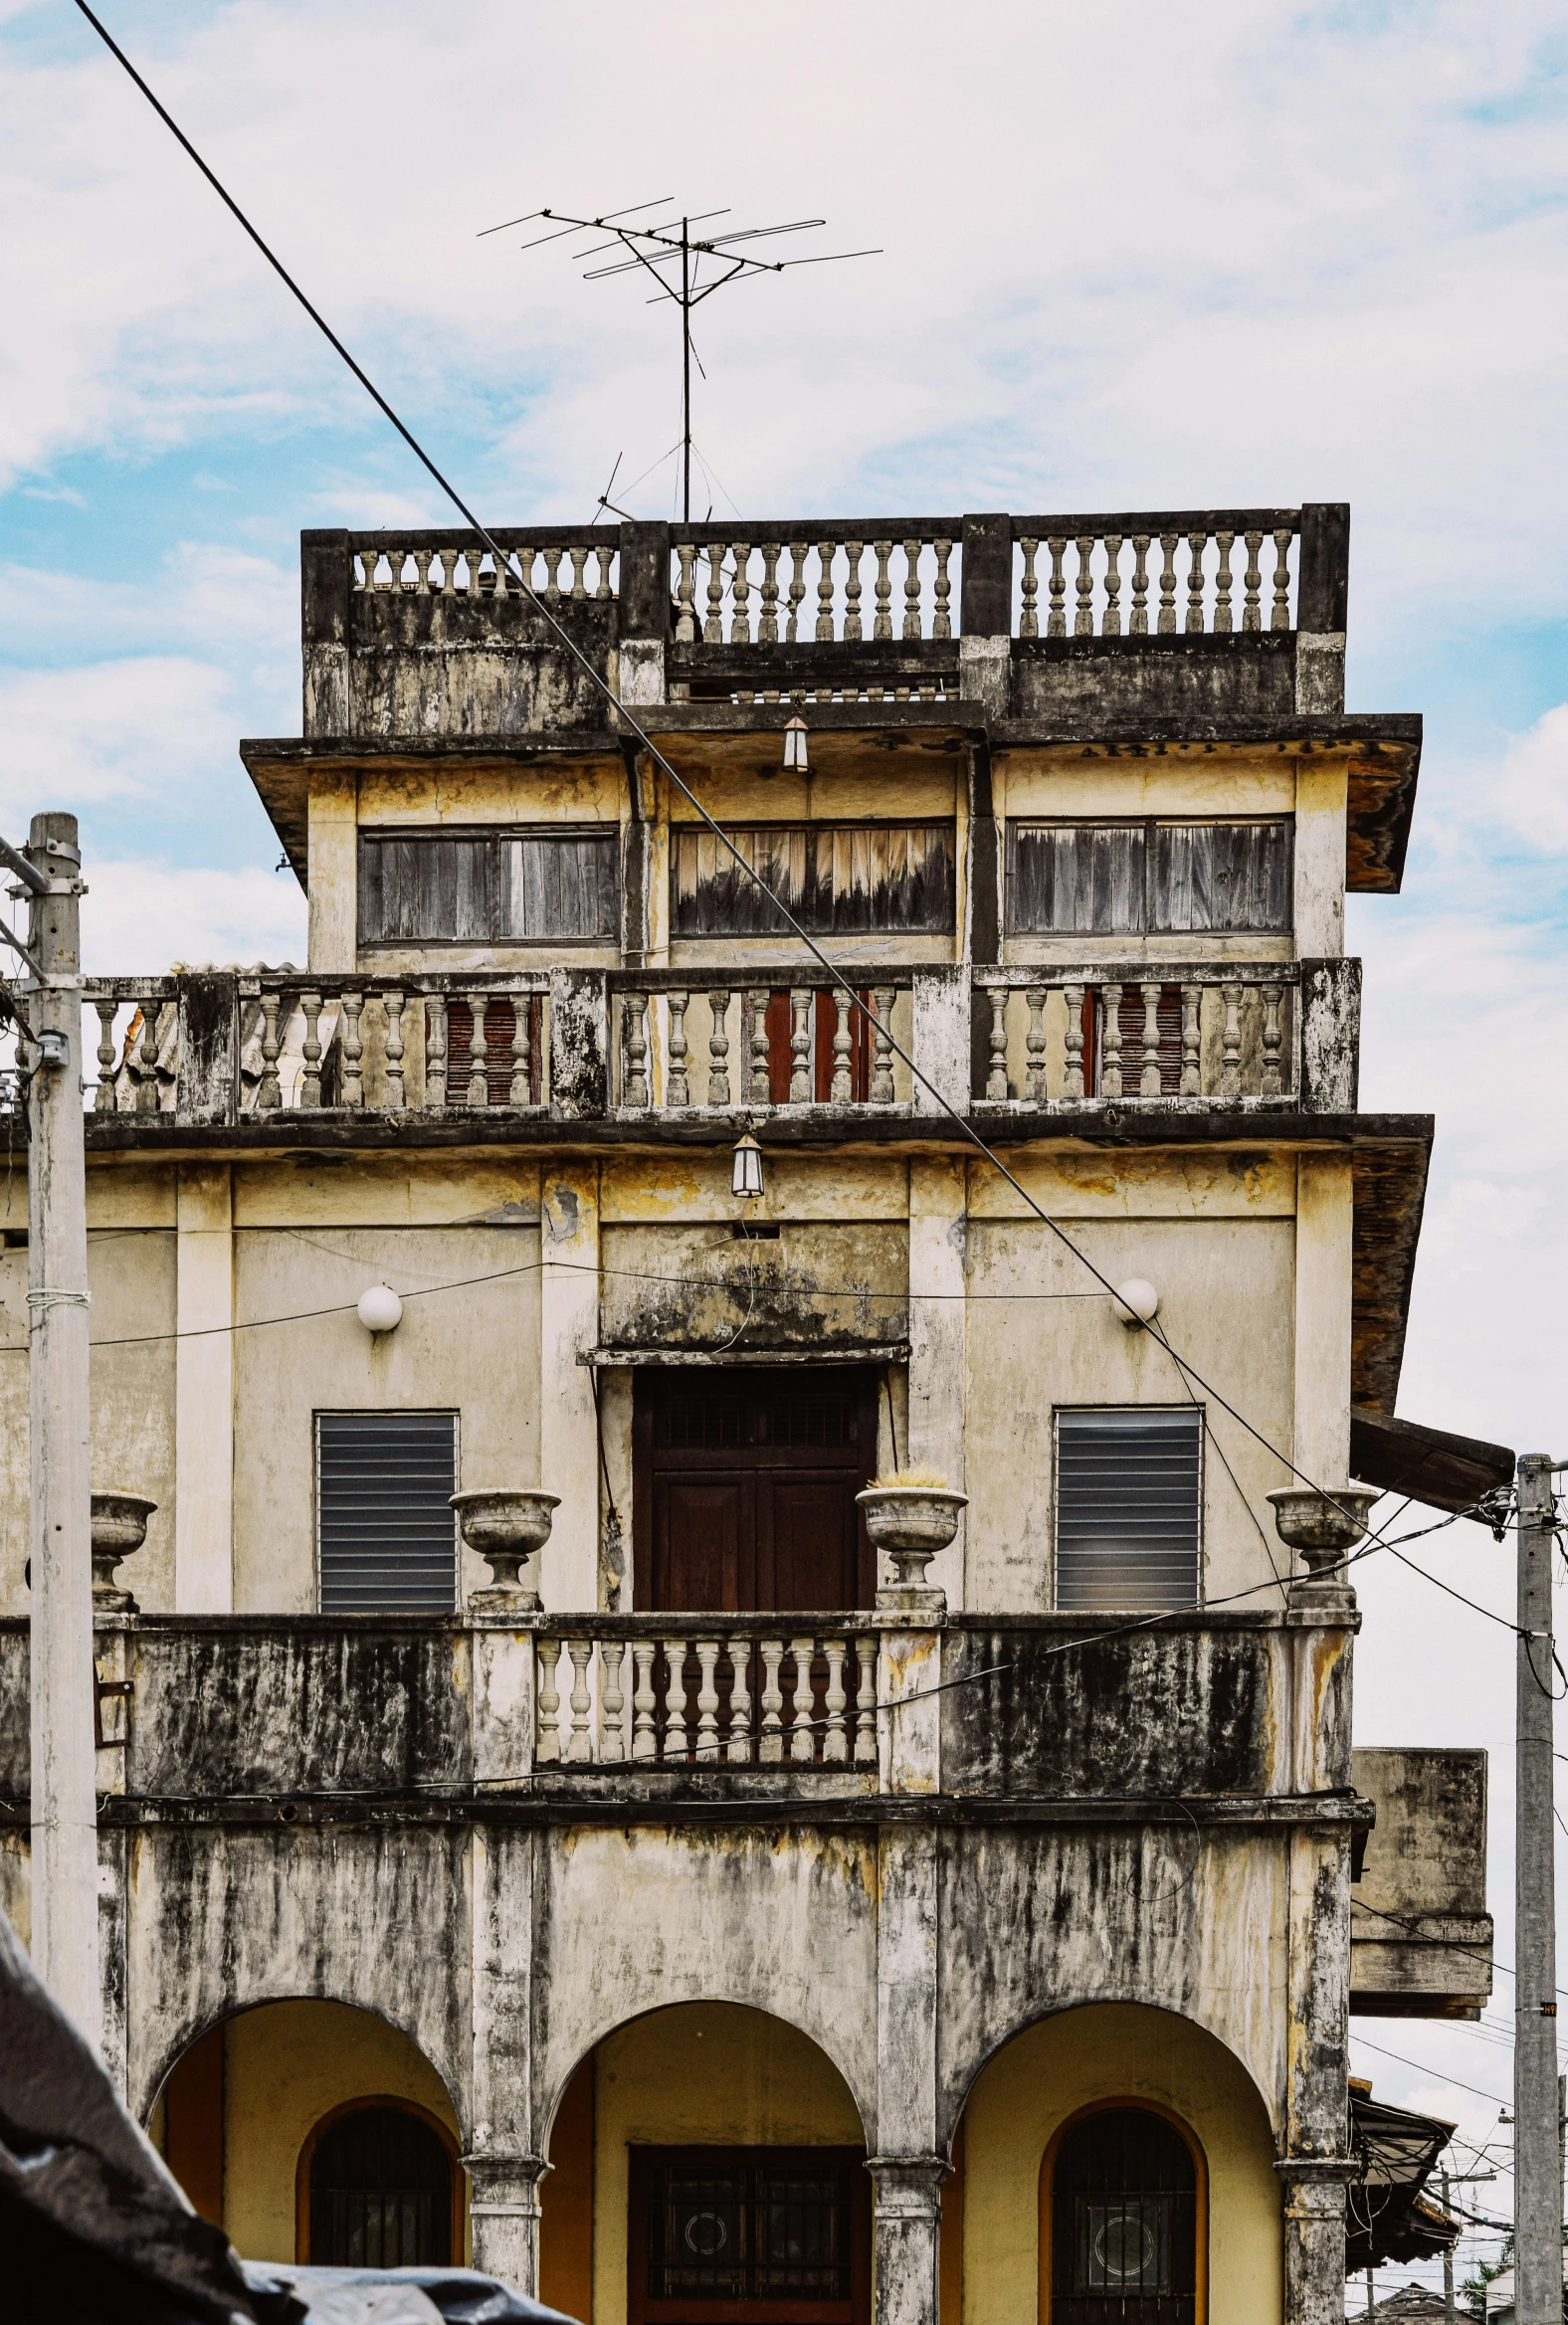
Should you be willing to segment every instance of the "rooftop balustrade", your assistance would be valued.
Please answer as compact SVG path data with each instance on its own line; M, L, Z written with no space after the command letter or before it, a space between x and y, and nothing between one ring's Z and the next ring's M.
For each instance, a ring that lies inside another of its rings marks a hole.
M1063 709L1276 715L1341 708L1348 510L1334 503L1283 508L496 528L493 551L463 531L307 532L302 538L307 735L503 733L612 724L603 697L561 641L556 622L597 672L637 704L984 700L993 715L1035 716ZM1007 641L1005 680L998 684L995 648Z
M290 1139L312 1117L351 1140L358 1125L513 1125L601 1122L711 1136L741 1114L838 1135L849 1125L930 1130L946 1107L1011 1125L1059 1115L1083 1118L1279 1111L1342 1113L1355 1109L1360 964L1353 961L1096 963L1086 967L866 969L854 995L800 964L757 961L738 968L320 975L304 971L187 972L156 979L89 979L84 990L84 1055L98 1065L89 1091L92 1139L112 1145L178 1127L242 1130Z

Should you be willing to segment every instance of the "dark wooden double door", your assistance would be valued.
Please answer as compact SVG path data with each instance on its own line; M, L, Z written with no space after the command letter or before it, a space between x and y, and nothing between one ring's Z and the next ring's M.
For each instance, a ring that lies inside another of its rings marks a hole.
M855 1498L874 1473L876 1457L878 1376L869 1369L823 1366L648 1368L637 1375L634 1404L636 1602L639 1611L826 1611L872 1605L875 1594L875 1560Z

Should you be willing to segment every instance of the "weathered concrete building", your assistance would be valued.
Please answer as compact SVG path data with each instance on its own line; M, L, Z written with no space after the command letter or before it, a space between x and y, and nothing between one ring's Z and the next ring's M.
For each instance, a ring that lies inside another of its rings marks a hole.
M129 1612L99 1603L105 2052L195 2198L256 2257L473 2255L596 2325L690 2318L1013 2325L1108 2318L1318 2325L1343 2313L1349 2010L1476 2013L1489 1985L1477 1756L1351 1755L1352 1528L1300 1486L1342 1491L1394 1406L1432 1124L1357 1110L1359 965L1343 954L1344 893L1398 889L1415 794L1420 720L1343 711L1347 511L1302 510L505 532L500 565L460 533L304 535L304 733L241 750L310 902L308 966L88 983L95 1483L154 1501ZM2 1297L5 1904L27 1922L25 1151L7 1178ZM914 1467L968 1498L923 1587L898 1583L856 1502L875 1474ZM487 1487L556 1495L537 1608L456 1533L449 1497ZM518 586L523 576L735 845L738 868ZM864 1011L786 930L747 866L847 969ZM749 1128L764 1158L760 1194L733 1193L732 1150ZM1157 1331L1110 1298L1136 1278L1158 1294Z

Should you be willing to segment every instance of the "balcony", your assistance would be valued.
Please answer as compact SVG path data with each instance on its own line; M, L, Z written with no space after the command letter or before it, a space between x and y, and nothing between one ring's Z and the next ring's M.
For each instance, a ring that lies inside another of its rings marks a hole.
M1343 1114L1355 1110L1360 963L1321 961L882 970L862 994L875 1024L843 992L792 964L646 973L614 970L320 976L308 972L187 973L156 979L89 979L84 990L86 1056L97 1056L89 1143L154 1143L168 1130L225 1130L292 1140L309 1124L345 1138L480 1132L527 1137L597 1120L625 1136L644 1126L700 1143L728 1133L737 1113L756 1116L782 1138L927 1135L940 1128L944 1105L1015 1134L1062 1119L1112 1129L1131 1120L1201 1123L1218 1115Z
M465 531L308 532L302 537L306 737L414 737L606 729L612 722L598 688L533 603L537 598L596 674L616 683L629 705L983 703L993 716L1279 719L1341 711L1349 510L1334 503L1292 508L755 521L728 524L495 528L495 554Z

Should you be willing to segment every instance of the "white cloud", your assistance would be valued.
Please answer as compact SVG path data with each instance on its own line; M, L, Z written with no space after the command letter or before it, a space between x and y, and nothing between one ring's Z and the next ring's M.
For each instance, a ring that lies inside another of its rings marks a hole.
M1568 850L1568 703L1547 710L1526 733L1512 740L1504 757L1489 805L1520 837L1537 850L1558 855Z
M188 966L303 962L305 958L305 901L294 875L256 869L178 868L154 862L98 862L90 867L90 892L83 909L84 965L90 973L120 975L165 974L176 959Z
M4 773L0 775L0 813L13 822L46 807L68 808L155 790L191 770L234 763L235 728L228 700L228 674L213 666L179 658L147 656L62 672L38 671L0 676L0 727L7 739Z

